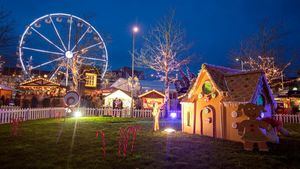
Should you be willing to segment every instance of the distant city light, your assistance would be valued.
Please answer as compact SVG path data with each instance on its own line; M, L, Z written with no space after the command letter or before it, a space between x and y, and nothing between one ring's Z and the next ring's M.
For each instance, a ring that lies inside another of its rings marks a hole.
M166 131L164 132L171 133L176 132L176 130L172 128L167 128L163 130Z
M234 60L239 61L239 58L237 58Z
M173 119L177 118L177 113L173 112L171 114L170 112L170 117Z
M82 116L82 113L80 111L76 111L75 113L74 111L74 117L76 117L77 118Z

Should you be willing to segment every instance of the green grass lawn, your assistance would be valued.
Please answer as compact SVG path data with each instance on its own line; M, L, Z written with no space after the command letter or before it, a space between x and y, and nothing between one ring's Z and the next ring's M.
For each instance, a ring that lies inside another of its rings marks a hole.
M76 119L73 118L67 119L65 123L61 120L56 119L48 120L28 121L23 123L21 136L15 137L10 136L10 125L0 125L0 168L75 168L99 168L136 169L153 168L190 169L197 168L201 169L216 168L253 168L257 169L268 168L300 168L300 125L290 125L286 126L292 131L293 137L282 137L280 145L270 144L271 149L270 152L249 152L243 151L243 147L241 143L232 142L195 135L190 135L179 132L171 134L167 134L163 132L151 132L152 125L151 121L138 119L103 118L95 117L91 118L78 118L76 134L74 138L74 142L72 147L72 138ZM126 157L117 157L119 128L128 126L130 125L138 125L142 126L142 131L138 134L134 152ZM100 129L105 131L107 144L107 156L105 160L102 158L101 141L95 138L95 131ZM163 121L162 126L172 125L176 127L180 127L180 123L171 123ZM62 130L60 138L57 144L57 137Z

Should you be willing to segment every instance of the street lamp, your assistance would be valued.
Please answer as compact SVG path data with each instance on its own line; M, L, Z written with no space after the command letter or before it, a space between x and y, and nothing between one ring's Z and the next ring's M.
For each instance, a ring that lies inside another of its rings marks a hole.
M243 72L244 70L244 64L243 60L239 58L235 58L236 61L241 63L241 68Z
M136 35L139 31L139 27L135 25L134 27L133 25L132 32L132 69L131 78L132 76L131 81L131 97L132 101L131 102L131 115L133 115L134 107L133 109L134 103L134 85L135 87L134 82L134 66L135 54L134 56L135 48L135 39Z

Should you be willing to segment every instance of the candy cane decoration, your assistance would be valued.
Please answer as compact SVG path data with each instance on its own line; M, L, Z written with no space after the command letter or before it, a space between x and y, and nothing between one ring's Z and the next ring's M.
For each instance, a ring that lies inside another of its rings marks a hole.
M141 130L141 126L130 126L129 128L128 126L128 131L127 132L129 135L132 134L131 151L132 152L133 152L135 140L136 140L137 132L139 130Z
M102 146L102 150L104 160L106 157L106 146L105 139L105 135L104 131L100 130L101 131L96 131L96 138L99 138L99 133L101 134Z
M119 142L118 155L121 156L121 151L122 149L122 153L125 158L127 154L128 139L127 130L123 128L120 128L120 133Z
M11 132L12 136L17 136L18 134L19 129L22 122L23 122L23 118L19 117L21 118L11 118L10 120L11 128L12 128Z
M118 155L121 156L121 152L125 158L127 154L128 141L130 140L130 135L132 139L131 142L131 152L133 152L134 146L135 140L136 142L137 131L142 129L141 128L140 126L130 126L126 128L120 128L120 132L119 143Z
M55 112L55 119L60 119L61 117L61 112Z

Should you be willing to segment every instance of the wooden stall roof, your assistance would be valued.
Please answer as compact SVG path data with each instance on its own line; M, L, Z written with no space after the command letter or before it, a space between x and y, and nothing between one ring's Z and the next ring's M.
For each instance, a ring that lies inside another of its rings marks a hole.
M138 96L139 98L146 97L148 96L149 97L155 98L154 97L158 98L156 97L163 98L166 96L164 94L158 91L153 89L154 90L151 90L142 94Z
M13 89L5 85L1 84L0 85L0 90L6 90L11 91Z
M48 87L58 87L62 86L58 83L45 78L39 77L31 79L25 81L21 83L20 82L19 88L25 88L23 89L35 87L37 88Z

